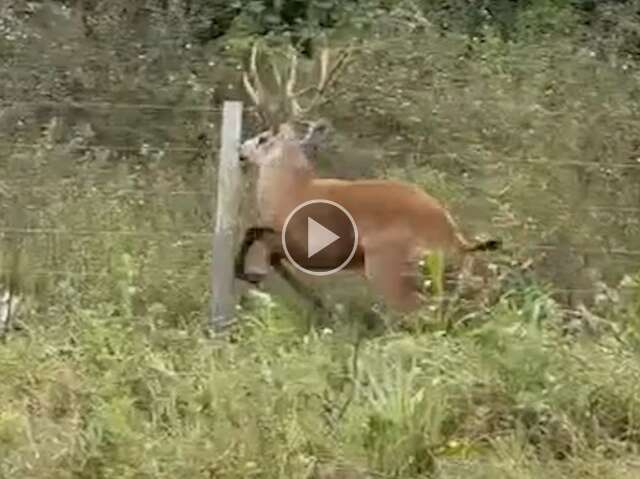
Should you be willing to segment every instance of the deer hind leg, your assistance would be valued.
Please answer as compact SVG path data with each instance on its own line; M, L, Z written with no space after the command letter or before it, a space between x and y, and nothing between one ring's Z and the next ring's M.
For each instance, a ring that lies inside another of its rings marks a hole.
M418 263L420 258L410 248L407 243L389 242L378 247L365 249L365 276L375 290L383 296L386 304L397 311L406 313L411 312L419 308L423 301L423 296L421 292L420 276Z

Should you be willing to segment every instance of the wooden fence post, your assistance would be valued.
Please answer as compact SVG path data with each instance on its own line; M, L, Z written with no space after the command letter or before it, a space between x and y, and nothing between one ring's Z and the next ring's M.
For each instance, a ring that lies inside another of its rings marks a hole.
M215 227L212 245L211 286L211 305L210 330L215 331L221 331L232 319L235 311L234 296L234 239L242 190L241 173L239 165L238 150L240 144L242 121L242 103L235 101L225 101L223 108L219 161Z

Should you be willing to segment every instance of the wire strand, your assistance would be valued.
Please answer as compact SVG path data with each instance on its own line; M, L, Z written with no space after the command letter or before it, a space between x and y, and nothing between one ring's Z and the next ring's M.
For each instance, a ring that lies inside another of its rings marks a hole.
M216 194L216 189L171 190L160 187L156 188L142 187L138 188L132 187L125 188L111 187L104 187L92 184L90 185L82 185L78 188L71 191L75 192L85 191L111 195L115 197L125 195L152 195L185 196L204 196L211 197ZM33 178L14 181L0 180L0 188L23 187L28 187L30 192L53 193L59 193L61 190L61 186L77 186L77 179L62 178L56 181L57 186L43 186L33 185ZM577 208L580 211L608 213L640 213L640 207L636 207L623 205L588 205ZM568 212L573 211L566 206L563 210Z
M178 111L192 111L216 113L222 113L222 107L184 106L174 106L165 104L149 103L106 102L84 101L62 100L64 101L52 101L36 100L30 101L22 100L0 101L0 106L5 108L17 106L30 107L72 108L94 108L152 110L163 110L175 112Z
M87 236L110 235L117 235L129 237L151 238L159 236L189 237L200 238L211 238L215 234L212 232L200 232L180 230L157 230L145 232L137 231L121 230L80 229L74 230L55 228L24 228L0 227L0 233L8 234L31 235L50 235L86 237ZM640 257L640 250L629 250L618 248L606 249L586 248L582 248L578 246L569 247L552 245L526 245L527 251L539 251L543 252L556 251L563 251L583 254L606 255L616 255L632 257ZM514 247L523 247L525 246L514 244ZM239 221L236 226L240 225Z
M84 237L88 236L109 235L146 238L149 237L166 236L181 237L208 238L212 237L213 233L198 232L179 230L156 230L147 232L124 230L101 230L95 229L71 230L56 228L26 228L0 227L0 233L9 234L32 235L51 235Z
M106 194L116 197L124 195L156 195L179 196L202 196L211 197L215 195L216 191L212 190L164 190L161 188L154 189L148 188L98 188L91 186L84 188L88 191ZM61 190L60 186L54 187L44 187L28 185L29 191L45 193L59 193ZM7 184L0 180L0 190ZM73 190L74 194L78 190Z
M101 278L112 274L112 271L91 272L83 271L58 270L42 268L29 270L28 276L55 276L85 278ZM177 278L185 280L189 279L209 277L211 273L209 269L200 273L190 275L178 272L168 268L142 268L136 271L135 276L159 275L165 278ZM606 294L607 292L604 288L595 286L590 288L552 288L546 292L551 296L562 294L583 293L597 293ZM444 295L439 298L458 298L454 295ZM614 289L614 294L619 294L620 292ZM0 278L3 273L0 269Z
M85 271L81 272L64 270L53 270L43 269L39 269L29 270L28 275L45 276L64 276L87 277L102 277L106 275L112 274L112 271L90 272ZM165 276L169 274L173 278L178 278L187 279L192 278L197 275L189 275L182 273L178 273L168 268L142 268L136 272L139 275L156 274ZM209 276L210 274L209 267L203 274L199 274L196 276Z
M203 152L207 150L204 148L191 147L153 146L146 144L141 145L138 147L132 147L113 145L83 145L55 144L49 145L33 143L20 143L0 142L0 147L8 148L31 149L46 149L50 150L56 147L71 148L79 150L89 150L96 151L109 150L119 152L136 152L142 154L145 149L152 152L160 150L164 152L179 152L188 153Z
M603 162L568 160L551 160L535 158L511 158L507 160L497 160L480 163L486 167L506 167L511 165L524 164L536 165L550 167L572 167L610 169L640 169L640 162L630 163L613 162L609 163ZM161 150L169 152L203 152L205 148L191 147L152 146L144 144L139 147L127 147L115 145L101 144L97 145L80 145L72 147L79 149L100 150L109 149L115 151L141 152L145 148L152 150ZM41 143L0 142L0 147L30 149L46 148L50 149L55 146L71 147L67 144L45 145ZM416 156L417 152L408 150L385 150L385 155L390 156L408 155ZM453 155L446 153L425 153L420 155L429 158L451 158ZM280 168L284 167L267 165L262 167ZM459 157L465 155L454 155Z

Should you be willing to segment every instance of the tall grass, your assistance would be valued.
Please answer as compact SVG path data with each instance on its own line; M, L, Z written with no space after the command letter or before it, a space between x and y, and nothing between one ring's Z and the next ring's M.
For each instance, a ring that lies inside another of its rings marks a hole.
M60 302L37 314L29 328L0 348L0 401L3 405L0 420L1 477L377 477L542 477L585 477L586 472L604 477L634 477L638 472L637 454L640 450L640 365L637 350L610 337L576 340L562 335L552 316L538 322L534 309L517 308L506 298L482 326L446 336L395 334L362 341L354 358L355 339L348 323L336 329L299 334L299 319L273 302L247 313L236 343L221 346L203 339L196 327L159 326L153 312L139 317L113 314L128 307L123 299L85 306L63 296Z

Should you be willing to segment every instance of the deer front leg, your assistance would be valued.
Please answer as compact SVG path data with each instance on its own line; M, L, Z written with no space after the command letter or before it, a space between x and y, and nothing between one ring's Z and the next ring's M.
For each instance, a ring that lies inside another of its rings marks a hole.
M243 280L255 285L259 283L266 275L266 269L263 274L247 274L246 269L247 257L251 249L257 242L262 240L267 235L275 234L275 230L269 227L261 227L255 226L250 228L246 231L235 261L235 278ZM264 267L268 266L269 261L268 244L265 244L263 253L264 257Z
M319 296L315 294L315 292L292 274L282 262L282 258L278 255L272 255L272 265L278 273L290 286L293 290L312 304L316 308L322 310L328 310Z
M267 274L266 267L271 266L294 291L312 304L314 308L321 310L329 310L319 296L309 287L292 274L283 263L285 256L280 243L280 238L272 228L266 227L251 227L246 232L235 262L235 277L255 285L259 284ZM254 264L254 273L247 273L247 258L256 253L257 260ZM262 251L255 252L257 247L261 247Z

